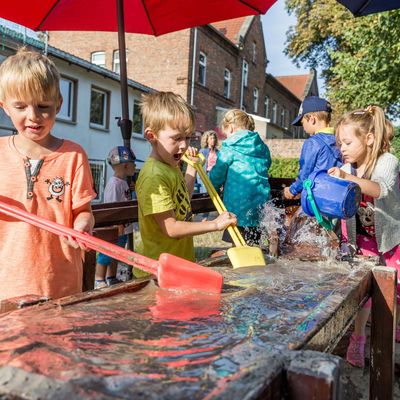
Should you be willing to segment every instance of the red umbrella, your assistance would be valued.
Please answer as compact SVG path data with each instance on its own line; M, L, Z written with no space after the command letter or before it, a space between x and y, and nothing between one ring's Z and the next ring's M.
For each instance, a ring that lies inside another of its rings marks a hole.
M222 20L230 19L243 16L262 14L266 12L276 0L83 0L20 0L3 2L0 11L0 16L34 30L41 31L118 31L120 62L121 97L122 105L122 117L119 122L125 146L130 147L130 140L132 128L132 123L129 119L125 40L125 32L158 35Z

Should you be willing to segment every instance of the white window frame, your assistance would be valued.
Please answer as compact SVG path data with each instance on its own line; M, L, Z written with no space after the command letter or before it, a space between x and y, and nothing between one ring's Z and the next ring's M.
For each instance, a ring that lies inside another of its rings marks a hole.
M133 99L132 126L132 133L138 136L143 137L144 137L144 125L143 118L140 111L140 100L135 98ZM138 114L140 118L140 123L141 127L139 132L135 130L134 131L136 122L135 119L137 115Z
M106 176L106 164L105 160L89 159L89 164L91 169L93 180L94 185L97 193L97 197L91 201L95 204L102 203L104 198L104 192Z
M286 115L285 108L282 107L281 109L280 118L280 126L284 128L286 127L285 118L286 120Z
M225 68L224 71L224 97L228 99L230 98L231 94L231 71L227 68Z
M255 65L257 62L257 43L255 42L253 42L252 47L252 61Z
M89 119L90 127L93 128L97 129L108 130L109 126L108 127L109 121L109 115L110 93L109 91L93 86L91 87L90 100L90 106ZM103 102L103 108L102 123L92 122L91 120L92 116L91 108L92 110L92 96L93 92L95 92L100 93L104 95Z
M113 52L112 71L119 74L120 72L120 63L119 50L114 50Z
M265 118L269 119L270 105L270 100L269 96L265 96L264 104L264 108Z
M243 60L242 67L242 75L243 87L247 87L248 85L248 81L249 69L248 62L245 60Z
M106 67L106 55L105 51L97 51L91 53L91 63L101 67ZM100 59L103 58L103 60Z
M277 123L277 119L278 105L276 102L273 102L272 111L272 121L275 125Z
M207 57L205 53L201 52L199 54L199 58L198 62L199 66L199 71L198 80L200 85L205 86L206 86L206 77L207 61Z
M253 109L254 113L258 113L258 109L259 95L259 90L256 86L254 89L253 87Z
M76 113L77 91L77 80L61 75L60 80L60 91L63 98L63 102L60 110L57 116L57 120L60 120L70 122L76 122ZM68 86L67 90L64 90L64 82L68 82Z

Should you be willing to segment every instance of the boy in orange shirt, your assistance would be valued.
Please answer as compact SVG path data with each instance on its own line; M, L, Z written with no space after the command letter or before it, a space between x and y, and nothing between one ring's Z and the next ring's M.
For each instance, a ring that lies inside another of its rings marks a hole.
M90 232L94 224L90 203L95 196L93 189L91 174L86 154L80 146L70 141L57 138L50 133L62 103L59 85L59 74L53 62L41 54L20 49L17 54L8 58L0 67L0 105L11 119L19 134L0 138L0 199L29 212L83 232ZM0 256L3 261L0 270L0 300L30 294L57 298L81 292L82 288L82 270L81 249L76 241L71 238L60 238L53 234L28 224L0 214Z

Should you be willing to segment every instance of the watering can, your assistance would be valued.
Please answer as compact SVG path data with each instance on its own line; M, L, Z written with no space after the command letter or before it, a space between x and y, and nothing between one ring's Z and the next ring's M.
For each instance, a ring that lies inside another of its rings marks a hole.
M303 190L301 196L301 205L303 210L308 216L315 217L320 225L327 229L332 230L333 226L332 219L348 219L354 216L359 206L361 198L361 190L358 184L353 182L332 176L324 171L318 171L303 182Z

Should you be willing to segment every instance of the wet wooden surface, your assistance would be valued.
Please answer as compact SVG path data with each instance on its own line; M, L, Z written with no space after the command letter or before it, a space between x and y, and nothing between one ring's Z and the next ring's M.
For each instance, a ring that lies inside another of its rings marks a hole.
M101 291L91 292L50 303L8 313L0 318L0 394L16 396L39 394L44 399L55 398L55 393L65 396L57 398L125 398L168 399L279 398L290 355L295 350L307 348L320 336L317 346L331 346L333 336L339 336L342 332L332 321L337 315L345 326L354 316L370 287L371 269L363 264L352 266L346 263L306 262L296 260L272 262L265 268L234 270L227 268L227 259L208 260L205 264L223 273L226 281L222 295L174 292L160 289L151 282L126 283ZM345 304L351 304L352 313L339 313Z

